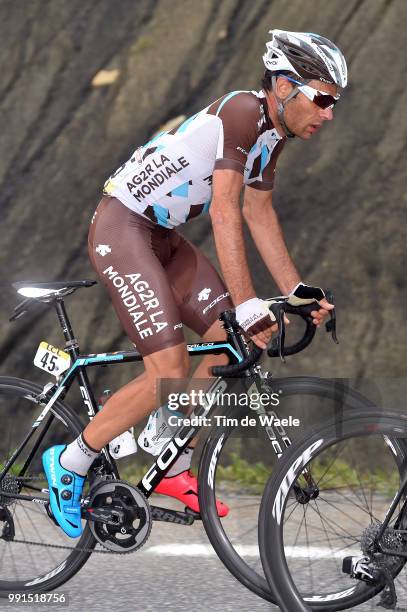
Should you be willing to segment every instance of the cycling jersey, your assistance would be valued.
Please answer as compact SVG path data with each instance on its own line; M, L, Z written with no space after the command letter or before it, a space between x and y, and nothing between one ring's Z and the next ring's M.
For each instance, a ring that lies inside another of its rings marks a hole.
M233 169L243 175L243 183L256 189L272 190L276 161L286 139L280 136L270 120L264 91L234 91L224 96L169 131L160 133L133 153L130 159L105 182L104 193L119 199L125 206L156 224L171 229L208 210L212 195L212 175L214 169Z

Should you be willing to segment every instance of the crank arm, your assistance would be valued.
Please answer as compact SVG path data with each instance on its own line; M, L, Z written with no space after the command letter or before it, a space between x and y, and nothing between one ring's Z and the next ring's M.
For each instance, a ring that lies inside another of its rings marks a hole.
M106 510L102 508L83 508L81 513L81 517L88 521L99 522L117 527L123 524L125 519L125 513L120 510L110 509Z

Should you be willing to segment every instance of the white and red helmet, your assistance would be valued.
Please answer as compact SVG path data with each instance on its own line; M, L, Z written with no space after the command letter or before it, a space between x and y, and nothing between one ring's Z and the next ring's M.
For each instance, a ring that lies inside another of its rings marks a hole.
M339 48L326 38L313 33L292 32L275 29L269 31L272 39L266 43L267 50L263 57L265 67L272 72L281 71L290 71L304 80L314 79L333 84L343 88L347 86L347 67L345 59Z

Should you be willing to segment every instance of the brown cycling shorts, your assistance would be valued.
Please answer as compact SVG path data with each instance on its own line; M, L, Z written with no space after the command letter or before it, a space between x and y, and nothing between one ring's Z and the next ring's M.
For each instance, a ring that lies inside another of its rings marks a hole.
M117 314L126 334L143 356L184 342L183 323L202 337L223 311L233 306L224 283L211 263L202 253L175 230L162 227L132 211L114 197L103 197L95 213L89 231L89 255L93 266L108 291Z

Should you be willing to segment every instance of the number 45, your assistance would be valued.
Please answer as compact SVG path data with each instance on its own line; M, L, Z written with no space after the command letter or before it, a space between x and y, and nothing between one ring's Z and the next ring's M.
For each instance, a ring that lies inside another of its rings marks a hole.
M41 360L42 365L43 364L44 368L47 368L49 372L53 372L54 371L56 367L57 355L53 354L46 352L48 353L45 353Z

